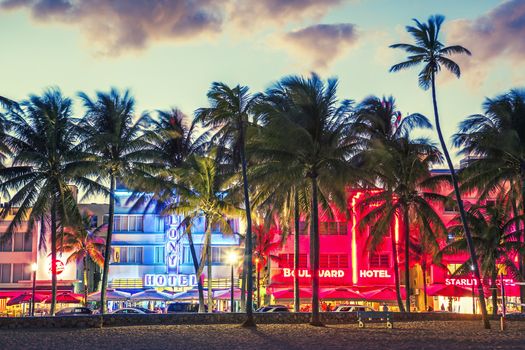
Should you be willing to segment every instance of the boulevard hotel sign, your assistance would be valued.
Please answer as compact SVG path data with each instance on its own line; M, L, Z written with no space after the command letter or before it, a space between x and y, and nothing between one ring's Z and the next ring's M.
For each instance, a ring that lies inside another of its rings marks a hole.
M179 273L179 268L182 252L182 244L180 244L182 233L180 218L179 216L173 215L171 217L172 223L166 233L167 242L165 247L166 255L165 257L167 274L145 274L143 278L143 285L146 287L191 287L197 285L197 278L195 274L188 275Z

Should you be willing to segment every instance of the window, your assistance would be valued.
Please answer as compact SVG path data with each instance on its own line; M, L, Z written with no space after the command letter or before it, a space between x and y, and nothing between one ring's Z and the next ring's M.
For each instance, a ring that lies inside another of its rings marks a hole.
M299 224L299 234L302 235L308 235L309 231L309 228L307 223L303 221L300 221Z
M143 258L143 247L119 247L119 262L122 263L127 263L142 264Z
M319 223L319 231L320 235L347 235L347 222L323 222Z
M320 254L320 267L323 268L348 268L348 255L346 254Z
M11 264L0 264L0 283L10 283L11 281Z
M370 253L369 256L369 267L372 268L390 268L390 254L388 253Z
M451 275L455 274L458 269L463 265L461 264L449 264L448 263L447 268L450 274Z
M165 247L163 246L158 246L154 247L154 263L157 264L161 264L165 263Z
M219 263L223 262L221 260L223 254L222 253L222 248L220 247L211 247L211 259L212 263Z
M27 234L23 233L15 233L14 236L14 251L17 252L28 252L32 251L32 233Z
M18 281L25 280L30 280L31 278L31 273L30 264L13 264L13 283L17 283Z
M190 247L188 246L184 246L183 249L183 264L192 264L193 262L193 260L191 254Z
M125 232L139 232L143 231L143 215L115 215L114 220L113 227L114 231Z
M0 238L0 251L8 252L12 251L12 236L7 237L7 236L2 235Z
M280 254L279 257L279 268L293 268L294 266L294 254ZM299 260L298 267L301 268L307 268L307 254L299 254Z

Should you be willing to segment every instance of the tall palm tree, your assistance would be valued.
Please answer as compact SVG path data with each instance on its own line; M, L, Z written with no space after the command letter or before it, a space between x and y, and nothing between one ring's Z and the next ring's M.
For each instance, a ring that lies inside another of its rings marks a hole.
M212 228L218 226L223 234L233 234L232 229L228 222L228 218L240 213L238 209L229 201L228 194L233 181L231 176L225 176L214 158L207 156L192 155L180 167L171 169L173 176L174 183L173 187L177 195L177 199L168 204L164 212L184 215L182 225L188 238L192 258L198 282L199 294L199 312L204 312L204 297L201 279L201 275L205 265L207 266L208 312L212 312L213 308L212 291L212 269L211 252ZM202 244L200 263L197 258L193 236L193 227L204 216L205 231Z
M82 123L83 129L83 139L79 148L91 153L92 157L98 162L98 166L93 169L94 173L99 176L99 181L109 180L109 213L102 281L101 296L101 314L106 312L106 292L109 272L114 216L116 182L130 183L132 179L146 176L154 167L153 160L157 159L158 155L153 146L143 132L143 127L149 120L149 115L143 115L135 121L135 102L128 90L121 94L118 90L112 89L109 93L97 92L95 99L91 99L86 93L80 93L79 95L86 110Z
M431 227L438 232L444 232L444 225L428 202L429 198L436 199L438 195L424 188L423 184L431 179L430 168L433 164L441 162L441 153L425 138L411 139L410 134L414 128L430 129L431 125L427 118L419 114L414 114L401 118L401 113L396 109L394 97L380 99L372 96L365 99L357 108L354 130L361 137L363 150L359 156L364 168L368 169L367 174L368 181L383 189L372 193L359 204L365 209L371 204L376 203L377 207L366 214L360 225L372 224L375 228L369 242L371 248L376 249L386 235L394 239L388 228L393 226L393 220L401 219L403 225L406 301L406 307L400 304L399 271L394 271L398 301L400 310L410 312L410 225L412 221L420 222L422 231L432 235ZM393 239L392 243L394 270L398 270L397 243Z
M93 167L82 152L75 148L80 132L72 115L71 100L63 96L58 88L44 91L42 96L33 95L20 104L20 108L10 109L7 115L9 126L9 133L4 135L3 139L12 153L12 166L0 170L0 193L13 192L6 206L1 209L0 216L5 217L11 208L18 207L19 209L7 229L8 236L28 217L28 233L38 222L44 225L48 217L50 222L50 230L52 286L52 300L50 313L54 315L56 304L56 295L57 275L56 271L57 251L57 235L65 226L77 221L80 217L70 185L74 184L84 188L87 195L104 192L102 187L88 179ZM40 241L43 248L48 237L42 237Z
M92 220L93 216L88 214L83 214L80 223L65 227L59 236L57 247L58 251L70 254L66 263L74 262L78 263L82 262L83 269L84 302L87 306L88 288L88 259L90 259L102 268L104 263L104 257L102 253L105 243L101 233L105 225L97 227L92 227Z
M422 271L423 283L424 309L426 312L428 309L427 279L430 266L435 262L435 257L439 251L439 243L436 236L431 234L429 235L424 232L416 232L416 234L411 236L410 249L413 263L419 265Z
M418 75L419 86L425 90L431 89L432 95L435 124L440 144L448 166L453 184L456 199L464 227L467 241L469 245L469 251L472 262L475 277L478 282L480 298L480 303L484 327L490 329L490 324L487 315L485 302L482 291L478 261L472 240L472 236L466 219L466 215L459 187L456 173L445 142L441 129L437 103L435 78L443 67L459 78L461 73L460 66L448 57L453 54L465 54L470 55L470 51L459 45L445 46L439 39L440 30L445 18L441 15L434 15L429 18L427 23L422 23L414 18L415 26L406 26L407 32L413 36L416 45L403 43L391 45L390 47L402 49L409 54L408 59L391 67L389 72L395 72L423 64L423 68Z
M243 272L247 277L246 319L242 326L249 327L255 327L253 316L253 264L252 260L253 254L252 220L249 193L249 186L247 174L247 159L245 150L246 136L246 129L250 122L251 109L254 99L249 93L248 87L238 85L232 88L223 83L214 82L207 95L211 106L207 108L200 108L195 113L195 120L202 123L205 127L211 127L215 133L212 140L219 146L217 154L220 161L228 159L234 168L241 167L243 186L244 207L247 226L246 231L244 265Z
M8 137L7 133L8 123L6 113L0 113L0 168L4 166L4 163L7 159L10 153L10 150L6 142ZM6 112L11 109L15 108L19 108L18 104L11 100L4 97L0 96L0 107L5 108Z
M498 200L495 204L471 205L467 212L469 223L472 229L474 246L480 258L481 263L480 267L483 274L490 282L493 316L497 315L498 308L497 303L497 287L496 283L502 265L512 275L516 276L520 274L512 258L522 249L522 244L519 240L522 235L521 229L517 229L517 224L524 216L513 217L507 209L504 200ZM440 255L452 254L463 251L467 251L467 243L464 237L464 229L459 217L455 217L449 230L456 238L442 249ZM472 265L468 260L457 269L456 274L469 274Z
M478 114L470 116L460 124L459 132L453 136L454 145L461 149L460 154L471 157L466 167L461 171L462 187L467 191L477 190L482 201L495 191L508 190L510 209L514 212L514 216L518 216L524 211L525 185L525 90L515 89L494 98L487 99L483 105L484 115ZM525 278L525 255L520 253L519 264L522 278ZM521 301L525 300L525 286L520 286ZM525 237L521 237L520 241L524 241ZM521 308L525 312L525 305ZM523 221L520 225L524 227Z
M258 156L268 162L275 162L288 165L292 169L298 169L300 178L308 180L311 191L311 208L310 255L312 282L312 325L322 325L319 316L319 205L329 209L336 207L345 212L346 204L345 186L349 180L352 168L349 161L355 150L350 134L351 120L350 111L351 104L349 100L338 103L336 93L338 80L330 79L325 83L316 74L308 78L293 76L284 78L265 93L270 103L261 117L264 125L258 143ZM277 96L281 102L272 106L271 99ZM286 103L285 113L279 103Z

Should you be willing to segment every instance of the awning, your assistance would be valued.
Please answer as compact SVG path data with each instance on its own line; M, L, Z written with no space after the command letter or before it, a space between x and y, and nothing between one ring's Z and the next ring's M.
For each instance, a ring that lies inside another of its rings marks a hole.
M112 289L107 289L106 292L106 300L109 301L125 301L129 299L131 295L130 293L127 293ZM88 301L100 301L101 293L100 291L88 295Z
M214 298L221 300L230 300L231 298L231 290L229 289L227 290L221 290L214 292ZM240 299L241 295L241 289L239 288L234 288L234 294L233 292L234 298L235 299Z
M294 289L292 288L282 290L276 291L275 290L272 294L274 298L279 299L293 299L294 297ZM304 288L300 288L299 291L300 298L311 298L312 294L310 290Z
M354 290L346 288L340 287L342 288L336 288L324 289L320 294L320 299L328 299L349 300L363 300L364 296L358 292Z
M427 295L432 296L460 297L472 297L472 288L469 289L462 287L454 285L434 284L427 287ZM474 292L477 294L477 290L475 288Z
M367 301L392 301L397 300L397 295L395 287L384 287L382 288L363 293L363 295ZM406 292L404 287L401 287L401 299L405 299Z
M150 289L142 292L141 292L131 295L130 300L134 300L155 301L166 301L174 299L173 295L155 290L156 289Z

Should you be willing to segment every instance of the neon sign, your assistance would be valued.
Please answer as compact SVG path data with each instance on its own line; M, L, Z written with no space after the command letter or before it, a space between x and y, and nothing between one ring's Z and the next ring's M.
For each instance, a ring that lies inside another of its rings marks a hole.
M57 259L55 261L56 271L56 275L60 275L64 270L65 269L65 265L61 260ZM49 265L49 274L52 274L52 263L50 260Z
M197 279L196 275L168 274L145 274L143 283L145 287L166 287L164 286L173 287L180 287L197 286Z
M391 278L391 276L387 270L359 270L359 277L362 278Z
M476 279L468 278L449 278L445 279L445 285L466 286L470 287L475 286L477 286L477 281ZM503 279L504 285L507 286L514 286L515 284L514 280L512 279ZM497 285L500 285L500 281L499 278L496 282Z
M344 270L336 269L320 269L319 272L319 277L322 278L342 278L346 275ZM299 269L298 272L298 277L311 278L311 272L306 269ZM294 269L287 268L283 268L283 277L294 277L295 273Z

